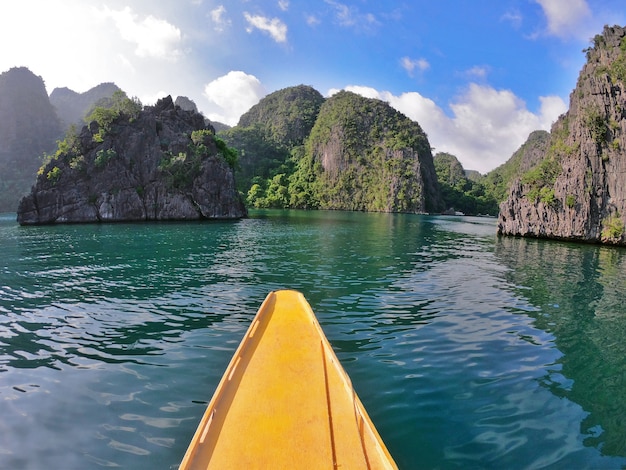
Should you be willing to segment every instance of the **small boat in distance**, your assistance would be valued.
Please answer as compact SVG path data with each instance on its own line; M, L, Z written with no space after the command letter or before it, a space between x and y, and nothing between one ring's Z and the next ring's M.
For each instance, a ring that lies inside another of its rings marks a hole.
M179 468L183 470L199 469L398 469L364 408L322 330L309 304L301 293L291 290L281 290L269 293L261 306L226 370L204 414Z

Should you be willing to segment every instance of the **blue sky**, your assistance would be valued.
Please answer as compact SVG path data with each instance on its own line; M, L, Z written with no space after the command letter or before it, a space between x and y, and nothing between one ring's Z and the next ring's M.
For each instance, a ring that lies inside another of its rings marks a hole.
M341 88L384 100L423 126L435 151L446 151L455 154L466 168L487 172L507 160L534 129L546 129L566 109L591 38L607 24L626 24L626 7L622 0L417 0L409 1L331 0L0 0L1 73L15 66L25 66L44 79L49 93L56 87L68 87L80 93L102 82L113 82L145 104L153 104L158 97L183 95L192 99L208 118L234 125L245 111L267 94L288 86L308 84L328 97Z

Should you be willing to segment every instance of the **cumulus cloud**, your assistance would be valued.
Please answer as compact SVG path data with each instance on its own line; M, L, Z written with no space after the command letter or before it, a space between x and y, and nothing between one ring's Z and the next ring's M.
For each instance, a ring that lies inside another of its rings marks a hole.
M351 85L341 89L337 88L333 88L328 91L327 96L331 96L343 90L352 92L360 95L366 98L378 99L386 101L385 96L392 96L387 94L390 92L381 92L371 87L355 85Z
M567 106L560 97L553 96L540 98L540 109L536 114L528 110L525 103L509 90L497 90L492 87L470 84L468 88L449 105L453 116L449 116L435 102L415 92L409 92L398 95L368 87L358 86L349 86L345 89L369 98L381 99L419 124L428 135L429 141L435 152L447 152L457 156L465 168L486 173L506 161L525 141L532 131L540 129L549 130L552 123L567 110ZM331 89L329 95L333 94L339 90Z
M255 76L239 71L232 71L227 74L216 79L207 84L204 89L204 95L208 101L208 106L201 106L205 111L206 116L211 120L221 122L232 126L236 125L241 115L248 111L252 106L258 103L261 98L267 94L266 90Z
M558 96L546 96L539 98L541 104L538 116L540 120L540 129L549 130L556 118L568 110L567 104Z
M415 70L422 72L430 68L430 65L428 61L422 58L418 59L412 59L408 57L403 57L400 61L402 67L408 72L412 77Z
M270 19L260 15L253 15L247 12L244 12L244 16L248 24L247 32L251 33L255 28L268 34L278 43L285 43L287 40L287 27L280 19L276 18Z
M592 18L592 13L586 1L587 0L535 0L541 7L547 19L547 33L551 35L565 39L575 36L580 38L583 33L582 39L588 39L587 33L589 20Z
M214 24L214 29L219 32L223 31L227 27L231 26L231 20L226 17L226 9L223 5L219 5L218 7L210 11L209 15L211 19Z
M138 57L146 57L176 59L181 53L179 48L182 38L181 32L178 28L166 21L149 15L143 19L139 18L129 6L121 10L112 10L105 6L100 12L104 17L112 19L122 38L136 46L135 53Z

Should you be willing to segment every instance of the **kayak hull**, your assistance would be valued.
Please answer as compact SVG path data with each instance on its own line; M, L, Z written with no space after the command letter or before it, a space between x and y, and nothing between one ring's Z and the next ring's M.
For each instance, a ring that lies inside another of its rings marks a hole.
M373 468L390 469L397 468L352 386L348 376L339 362L304 296L297 291L283 290L270 293L264 301L232 359L212 398L184 457L179 469L304 468Z

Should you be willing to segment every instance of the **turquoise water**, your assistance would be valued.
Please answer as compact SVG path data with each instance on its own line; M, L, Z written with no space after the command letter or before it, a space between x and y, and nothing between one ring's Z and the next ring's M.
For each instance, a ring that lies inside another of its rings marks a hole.
M233 222L94 225L18 227L12 214L0 216L0 468L176 468L218 381L256 310L270 290L295 287L305 294L386 444L402 469L624 468L626 459L626 251L614 248L495 237L495 219L330 212L254 212L249 219Z

